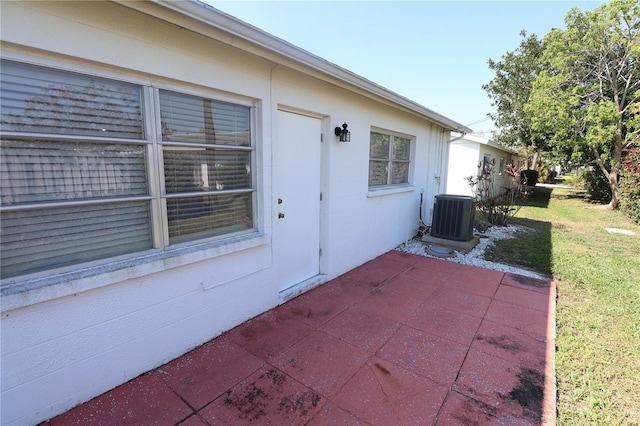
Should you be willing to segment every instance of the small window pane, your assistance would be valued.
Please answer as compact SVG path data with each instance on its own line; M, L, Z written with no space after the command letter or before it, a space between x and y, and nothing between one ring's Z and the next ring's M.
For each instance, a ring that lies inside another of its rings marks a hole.
M167 198L167 208L169 227L169 237L172 244L253 229L252 206L252 193L238 193L236 194L226 194L181 198Z
M180 193L198 191L230 190L241 189L250 189L252 184L251 175L251 153L247 151L216 149L173 147L164 146L164 157L165 179L167 193Z
M141 92L138 86L104 79L3 61L1 72L2 85L0 130L6 131L71 135L116 138L143 139L143 129L141 101Z
M234 146L250 146L250 109L247 107L219 102L211 101L216 140L215 144Z
M370 138L370 159L389 159L389 154L390 136L388 135L372 132Z
M384 161L369 161L369 185L372 186L387 185L388 162Z
M19 211L3 212L0 236L2 256L0 260L3 278L122 255L151 248L151 236L149 206L149 202L126 202L84 206L77 206Z
M393 150L393 160L399 160L410 161L410 150L411 140L406 138L394 137Z
M162 139L166 141L237 146L250 146L250 109L247 107L229 104L177 93L160 91L160 104L162 127Z
M409 167L410 163L406 162L392 162L392 169L391 184L397 184L408 183Z
M75 143L77 142L21 141L1 141L0 160L0 192L2 204L7 205L56 201L68 201L84 199L94 199L110 197L147 195L146 158L145 147L140 145Z
M411 151L412 139L393 135L371 132L370 141L369 187L377 186L405 184L409 182L409 172L411 164Z

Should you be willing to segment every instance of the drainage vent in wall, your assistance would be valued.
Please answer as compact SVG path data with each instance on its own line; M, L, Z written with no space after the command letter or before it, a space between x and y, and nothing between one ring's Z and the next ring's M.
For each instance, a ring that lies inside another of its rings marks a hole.
M426 248L426 252L430 255L435 257L446 258L455 256L456 252L453 250L445 247L434 245L428 245Z

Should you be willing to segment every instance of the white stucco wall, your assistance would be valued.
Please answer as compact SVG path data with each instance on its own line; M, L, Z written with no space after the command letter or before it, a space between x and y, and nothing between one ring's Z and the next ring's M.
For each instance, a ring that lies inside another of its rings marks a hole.
M481 160L480 151L480 146L476 143L464 141L456 141L449 144L449 158L446 194L472 196L471 188L464 177L471 176L477 176L478 172L478 165Z
M508 150L496 147L494 143L488 140L470 135L459 137L454 133L449 148L448 171L446 189L447 194L465 195L472 196L471 188L464 177L471 176L478 176L481 170L479 166L483 161L485 154L491 160L495 160L495 166L494 185L495 191L499 192L510 185L510 177L504 171L504 169L500 170L500 160L504 159L504 168L513 162L517 161L515 154Z
M504 192L511 184L511 178L505 173L504 168L500 170L500 160L504 158L504 167L506 167L513 162L513 156L510 152L498 149L492 146L482 145L480 148L480 159L483 159L486 154L491 160L495 160L494 190L498 193Z
M340 274L395 247L401 242L414 236L419 225L420 193L424 191L423 207L429 215L428 206L432 205L435 196L444 190L435 178L441 169L440 160L440 150L446 149L446 138L440 127L388 107L373 103L368 99L309 78L289 69L275 68L273 97L278 104L293 105L308 111L332 113L326 120L329 124L327 150L323 159L323 169L326 177L325 190L326 200L330 206L326 220L328 224L326 237L330 250L326 251L329 276ZM397 190L368 191L369 136L372 126L379 128L416 136L413 186ZM351 143L336 143L331 129L344 122L348 122L351 133Z
M116 4L91 2L72 4L61 2L2 3L3 57L21 61L110 77L147 85L155 85L255 102L256 110L258 201L259 232L231 243L186 251L178 256L141 258L117 268L95 267L75 275L40 278L38 282L23 282L25 290L2 298L1 349L2 425L37 424L174 358L283 301L278 292L277 257L273 257L272 136L278 107L295 108L321 117L325 137L322 149L322 189L324 194L321 221L321 276L315 284L329 280L391 249L414 234L418 226L420 195L424 191L423 214L429 222L434 196L445 191L442 160L448 134L440 126L388 105L310 76L281 64L230 47L238 41L217 33L222 43ZM416 137L412 185L398 190L368 191L369 134L372 126ZM331 130L347 120L353 141L338 144Z

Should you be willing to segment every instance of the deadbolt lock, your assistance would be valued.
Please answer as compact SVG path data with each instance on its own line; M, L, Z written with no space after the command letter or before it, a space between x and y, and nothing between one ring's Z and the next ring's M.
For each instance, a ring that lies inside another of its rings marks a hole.
M278 204L282 204L283 200L280 198L278 198L277 202Z

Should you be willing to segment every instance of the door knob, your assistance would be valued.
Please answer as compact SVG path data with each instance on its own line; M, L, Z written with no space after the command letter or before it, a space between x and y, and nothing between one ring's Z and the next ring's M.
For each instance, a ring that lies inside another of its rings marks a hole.
M285 214L280 212L279 214L278 212L278 218L281 219L285 217Z

